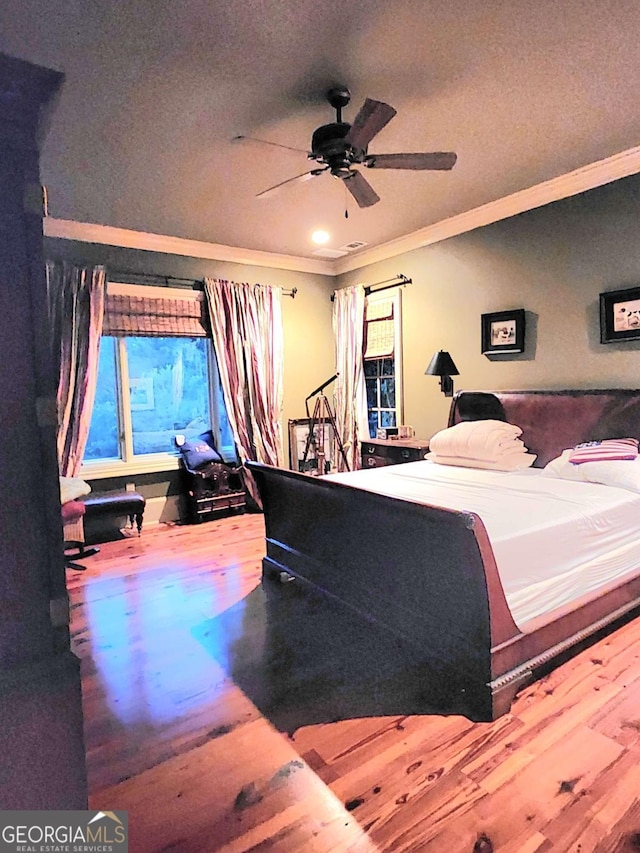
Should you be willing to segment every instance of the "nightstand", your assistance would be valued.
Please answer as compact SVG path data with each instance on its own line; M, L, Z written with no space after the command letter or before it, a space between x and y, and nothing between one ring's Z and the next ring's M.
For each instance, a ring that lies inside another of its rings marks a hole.
M369 439L361 443L361 456L362 468L378 467L422 460L429 449L429 440L415 439L409 439L395 440Z

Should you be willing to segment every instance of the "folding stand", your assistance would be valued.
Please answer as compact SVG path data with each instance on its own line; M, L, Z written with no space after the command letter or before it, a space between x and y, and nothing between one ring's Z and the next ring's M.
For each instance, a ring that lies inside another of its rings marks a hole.
M309 429L302 462L302 467L304 471L310 450L316 460L316 475L320 476L325 473L326 456L325 445L325 427L331 430L331 434L341 456L346 470L350 470L348 460L336 425L335 418L328 400L323 392L324 388L336 379L339 374L336 373L306 398L304 403L309 417L308 400L318 394L310 420ZM318 434L316 437L316 427L318 427Z

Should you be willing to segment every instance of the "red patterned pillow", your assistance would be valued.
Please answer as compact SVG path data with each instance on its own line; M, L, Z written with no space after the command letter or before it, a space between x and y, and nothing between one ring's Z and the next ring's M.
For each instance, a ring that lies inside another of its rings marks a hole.
M638 457L639 440L632 438L621 438L619 439L608 439L600 441L593 441L580 444L575 447L569 457L569 461L575 465L588 462L623 460L632 460Z

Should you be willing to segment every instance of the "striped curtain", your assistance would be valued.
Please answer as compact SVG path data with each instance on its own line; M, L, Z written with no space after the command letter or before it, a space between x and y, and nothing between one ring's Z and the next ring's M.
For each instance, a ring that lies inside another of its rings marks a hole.
M241 463L249 460L281 466L284 458L281 419L283 400L283 359L282 292L281 288L205 278L205 290L213 341L228 417ZM260 505L258 493L252 477L245 471L245 485L256 503Z
M360 465L359 442L369 437L366 391L363 361L365 297L364 287L359 285L337 290L334 295L333 322L336 352L336 368L338 375L335 386L336 426L345 451L350 470L356 470ZM345 466L342 457L338 455L339 468Z
M106 283L105 267L77 267L66 262L48 261L46 266L51 332L52 355L60 370L57 397L58 425L58 458L60 475L69 477L78 476L86 444L95 395L100 341L102 330Z

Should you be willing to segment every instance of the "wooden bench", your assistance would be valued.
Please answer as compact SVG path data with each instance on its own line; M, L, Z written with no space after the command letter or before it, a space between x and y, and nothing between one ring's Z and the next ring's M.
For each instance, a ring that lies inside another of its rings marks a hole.
M125 491L99 492L92 492L81 499L86 508L85 520L91 520L109 516L124 516L128 518L131 527L135 524L140 536L142 528L146 500L144 496L136 491Z

